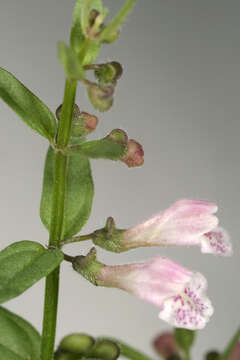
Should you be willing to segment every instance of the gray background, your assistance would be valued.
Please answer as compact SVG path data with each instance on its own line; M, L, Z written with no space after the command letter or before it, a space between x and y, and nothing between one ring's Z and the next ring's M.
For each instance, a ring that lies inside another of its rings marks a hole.
M184 197L207 199L218 202L221 222L231 234L235 252L233 258L224 259L201 254L199 249L185 248L160 248L140 249L119 255L99 251L100 259L112 264L143 260L158 255L168 256L186 267L203 272L209 281L209 294L215 306L215 313L207 327L200 332L194 352L194 359L198 360L207 348L223 347L239 324L239 185L240 181L239 160L239 136L240 132L239 113L240 74L239 67L239 23L240 3L236 0L178 0L138 0L134 11L124 27L119 40L114 44L103 48L99 60L119 60L124 66L124 75L117 88L114 108L105 114L100 114L100 123L97 131L91 138L101 137L116 127L125 129L131 137L138 139L145 146L145 167L129 170L122 164L103 161L92 161L93 173L96 184L92 216L83 232L91 231L102 226L107 216L114 216L119 226L124 228L136 224L168 206L177 199ZM63 94L64 76L56 55L56 40L67 40L69 31L74 0L9 0L1 2L0 21L1 45L1 66L5 67L20 79L54 110L60 104ZM48 236L38 216L44 158L47 147L46 141L29 130L7 106L1 102L1 185L0 189L1 209L1 248L15 241L26 239L39 241L46 245ZM94 335L108 335L117 336L151 354L150 340L158 333L171 327L158 319L158 309L118 290L94 287L71 270L70 264L62 265L62 275L57 340L71 331L84 331ZM28 319L40 330L41 326L44 282L41 281L20 297L9 302L7 307ZM93 111L81 86L76 101L86 111ZM71 254L81 253L89 248L90 244L76 245L65 248ZM105 0L105 5L116 11L124 1Z

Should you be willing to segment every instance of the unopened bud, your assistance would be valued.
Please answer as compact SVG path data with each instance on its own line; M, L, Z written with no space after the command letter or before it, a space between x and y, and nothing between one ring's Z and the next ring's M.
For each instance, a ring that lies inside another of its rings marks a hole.
M117 344L116 345L113 341L107 340L99 340L90 351L88 354L88 357L97 359L108 360L116 360L120 354L120 350Z
M73 117L73 119L79 117L80 115L80 111L78 106L76 105L78 104L74 104L73 113L72 119ZM59 122L60 120L62 109L62 103L56 110L56 117Z
M88 84L88 95L91 102L94 107L100 111L107 111L112 106L113 102L114 87L112 86L94 84L90 84L89 86Z
M113 141L126 146L128 143L128 138L126 132L120 129L115 129L111 131L109 135L107 135L107 138Z
M113 61L105 64L96 65L95 74L95 76L98 80L100 84L108 84L115 85L117 81L121 76L123 72L123 70L122 66L119 62Z
M92 9L89 15L89 25L86 31L86 34L88 38L92 40L96 40L101 29L102 29L103 25L104 17L98 10L94 9Z
M102 40L103 43L110 44L117 40L119 36L120 32L120 30L116 30L118 31L113 32L106 37L105 36L104 40Z
M93 345L94 345L95 341L92 337L86 334L82 333L75 333L67 336L63 338L60 344L58 349L64 352L70 352L76 354L82 355L88 352Z
M143 165L144 161L144 152L143 148L141 144L132 139L131 138L128 142L128 147L127 151L123 157L120 160L125 163L128 167L134 167Z
M98 119L95 115L91 115L91 114L85 112L81 112L78 117L74 117L72 123L71 132L71 136L76 137L84 136L88 134L96 129L98 123Z
M173 356L177 356L181 353L180 352L179 348L175 340L173 333L169 333L164 333L156 337L153 342L153 346L155 350L159 355L165 359L170 360L168 359Z
M208 353L207 354L205 358L207 360L219 360L220 358L220 353L216 351L212 351Z

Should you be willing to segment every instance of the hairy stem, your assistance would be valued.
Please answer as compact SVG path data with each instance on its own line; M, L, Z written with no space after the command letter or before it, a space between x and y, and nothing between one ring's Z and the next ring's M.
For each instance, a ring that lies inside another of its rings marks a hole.
M92 239L93 235L93 233L85 235L84 235L72 237L68 239L61 240L59 244L61 247L72 243L84 241Z
M59 268L57 268L46 278L44 311L41 350L41 360L53 360L56 327L58 302L59 282ZM55 158L54 179L53 194L50 233L49 242L49 246L59 247L59 241L61 240L62 236L64 213L65 188L67 165L67 157L60 152L57 152ZM69 138L70 136L71 124L77 84L76 81L72 81L67 78L65 86L64 97L56 142L57 148L65 148L68 144Z
M97 339L108 340L112 341L117 344L120 350L120 355L126 358L133 360L151 360L153 359L132 347L122 342L117 339L109 337L102 337Z

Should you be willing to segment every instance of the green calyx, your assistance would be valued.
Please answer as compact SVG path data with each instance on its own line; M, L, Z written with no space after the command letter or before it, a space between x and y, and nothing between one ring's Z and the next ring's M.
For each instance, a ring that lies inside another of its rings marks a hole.
M98 275L101 270L105 265L98 261L97 262L96 253L96 249L92 248L89 253L85 256L79 256L75 257L72 263L73 269L79 273L85 278L92 283L97 286L98 285L97 280Z
M108 63L104 64L97 65L95 70L94 72L95 76L100 84L111 85L116 85L117 81L121 76L123 71L122 67L120 63L115 61L113 61Z
M94 244L109 251L119 253L125 251L125 250L121 245L123 238L125 230L116 228L114 220L112 217L109 217L106 222L106 224L104 228L97 230L93 233L93 237L92 240Z

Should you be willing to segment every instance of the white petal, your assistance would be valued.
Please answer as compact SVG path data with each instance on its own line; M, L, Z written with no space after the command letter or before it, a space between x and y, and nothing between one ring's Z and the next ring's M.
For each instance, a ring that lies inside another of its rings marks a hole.
M201 249L202 253L210 253L223 256L228 256L232 255L232 246L230 241L230 237L226 230L220 227L218 227L213 230L205 234L201 237Z
M192 278L188 285L185 287L184 292L178 295L165 300L162 311L159 313L159 317L169 323L175 327L186 328L191 330L200 329L204 328L210 317L213 313L213 309L212 305L210 301L207 297L205 293L207 288L207 282L203 275L199 273L194 273Z

